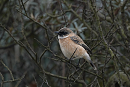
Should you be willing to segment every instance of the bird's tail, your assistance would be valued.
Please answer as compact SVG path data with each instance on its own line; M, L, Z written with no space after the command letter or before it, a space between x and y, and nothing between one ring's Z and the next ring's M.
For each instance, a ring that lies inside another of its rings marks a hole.
M91 61L89 62L91 66L92 66L94 70L98 70L97 69L93 62Z
M86 56L85 54L84 59L95 69L93 70L97 70L97 69L93 62L92 62L90 57L88 53L86 53Z

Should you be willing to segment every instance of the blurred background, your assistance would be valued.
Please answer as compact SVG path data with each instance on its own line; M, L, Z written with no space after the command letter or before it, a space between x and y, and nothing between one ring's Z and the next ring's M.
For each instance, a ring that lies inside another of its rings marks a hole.
M130 33L130 0L0 0L0 83L1 87L130 87ZM91 48L92 52L91 59L97 67L99 69L95 72L91 66L81 58L79 68L76 67L78 60L71 61L71 62L64 57L59 47L57 36L54 32L62 28L63 27L67 27L74 31L78 35L82 38L87 45Z

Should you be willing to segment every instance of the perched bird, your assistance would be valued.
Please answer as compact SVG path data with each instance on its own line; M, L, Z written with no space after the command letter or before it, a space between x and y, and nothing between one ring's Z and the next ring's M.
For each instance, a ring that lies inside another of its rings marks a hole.
M69 58L68 59L72 58L73 60L76 59L83 58L95 69L93 70L97 70L97 69L91 60L90 56L88 55L92 53L90 49L79 36L73 33L73 31L68 28L62 28L60 29L61 30L54 32L58 34L58 37L61 50L65 57Z

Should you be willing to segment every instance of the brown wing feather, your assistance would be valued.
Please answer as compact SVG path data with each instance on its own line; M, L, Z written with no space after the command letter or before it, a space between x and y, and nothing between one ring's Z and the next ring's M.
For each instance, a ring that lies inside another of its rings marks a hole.
M90 54L92 54L92 53L91 49L87 46L79 36L72 36L70 37L73 42L81 46Z

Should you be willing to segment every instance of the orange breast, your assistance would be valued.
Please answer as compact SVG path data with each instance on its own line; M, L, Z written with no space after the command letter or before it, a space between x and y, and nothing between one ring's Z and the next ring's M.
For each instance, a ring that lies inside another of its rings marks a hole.
M73 42L69 37L68 38L64 38L64 39L59 39L59 44L60 44L60 47L65 57L67 57L68 59L70 59L72 55L73 55L73 57L75 57L74 59L81 58L84 57L85 53L86 53L85 49L81 46ZM75 50L77 50L75 51ZM74 52L75 52L75 53ZM74 54L73 54L74 53Z

